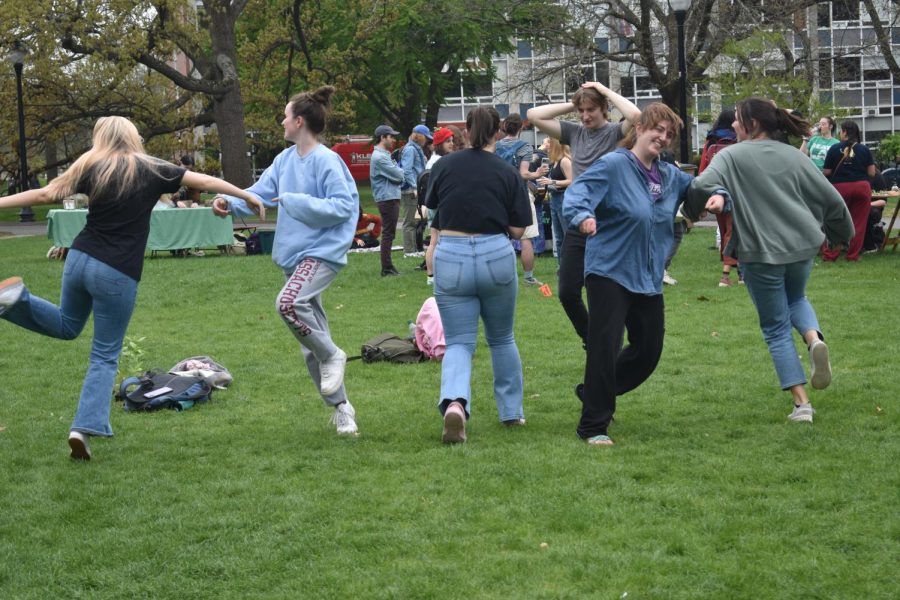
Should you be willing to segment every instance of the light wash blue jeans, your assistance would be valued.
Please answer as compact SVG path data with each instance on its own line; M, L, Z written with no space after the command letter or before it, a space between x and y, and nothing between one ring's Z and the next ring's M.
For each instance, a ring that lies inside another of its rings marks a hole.
M441 235L434 256L434 291L444 330L446 350L442 363L441 391L439 407L442 414L451 401L460 400L470 416L472 358L474 354L480 316L484 324L485 337L490 348L492 361L494 394L500 421L524 418L522 366L513 334L513 327L518 286L515 254L506 235L462 236Z
M109 420L111 401L122 343L135 305L138 282L115 269L77 250L70 250L65 262L62 280L60 307L29 293L26 288L20 299L2 318L29 330L54 338L69 340L76 338L82 330L92 310L94 314L94 335L88 368L83 384L76 413L71 429L95 436L113 436Z
M551 192L550 206L554 253L559 264L562 251L563 240L566 232L566 226L562 215L563 193L555 193Z
M792 335L792 327L802 335L811 330L820 331L815 311L805 295L805 289L813 264L813 259L780 265L760 263L741 262L746 286L758 312L760 326L774 363L782 389L786 390L795 385L806 384L805 371L799 358Z

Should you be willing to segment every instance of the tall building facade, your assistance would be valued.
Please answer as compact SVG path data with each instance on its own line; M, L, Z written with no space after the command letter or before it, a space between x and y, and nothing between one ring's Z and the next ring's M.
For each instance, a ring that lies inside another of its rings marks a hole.
M876 32L863 2L856 0L837 0L832 2L821 2L794 15L794 23L802 33L786 33L786 42L792 46L795 56L808 62L815 73L813 94L823 104L832 103L860 124L864 142L873 145L886 135L900 131L900 80L892 76L878 42ZM485 68L479 74L460 76L456 93L452 91L438 114L440 123L461 123L475 105L493 105L502 116L514 111L524 115L531 106L568 100L583 81L594 80L609 86L642 107L661 98L645 69L635 64L603 60L574 62L564 46L540 53L526 40L516 40L516 52L493 57L494 79ZM692 98L690 119L692 151L696 153L724 99L712 84L694 83L689 91ZM900 2L896 0L874 0L882 22L885 26L893 56L900 62ZM633 42L633 31L623 21L616 29L599 28L593 41L599 53L625 49ZM707 75L740 69L735 61L722 56L715 63ZM541 77L551 66L562 63L575 64ZM524 131L523 137L537 143L542 135L534 131ZM661 53L668 52L664 38L656 51Z

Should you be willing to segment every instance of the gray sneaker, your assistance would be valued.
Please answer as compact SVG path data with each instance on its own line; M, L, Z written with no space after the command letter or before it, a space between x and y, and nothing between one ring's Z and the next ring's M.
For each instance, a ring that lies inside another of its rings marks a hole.
M11 307L18 302L25 288L21 277L11 277L0 282L0 315L4 314Z
M827 346L823 341L816 339L810 346L809 350L810 366L810 382L812 387L819 390L827 388L831 381L832 375Z
M523 281L525 285L532 286L542 286L543 284L544 283L532 276L532 277L527 277L523 278Z
M795 405L792 412L788 417L789 420L797 422L808 422L812 424L815 411L810 403L807 403L799 406Z
M70 455L72 459L88 461L93 457L89 445L89 435L74 430L69 432L68 441L71 450Z
M358 435L358 428L355 419L355 410L352 406L348 400L336 406L330 422L335 425L337 433L341 435Z

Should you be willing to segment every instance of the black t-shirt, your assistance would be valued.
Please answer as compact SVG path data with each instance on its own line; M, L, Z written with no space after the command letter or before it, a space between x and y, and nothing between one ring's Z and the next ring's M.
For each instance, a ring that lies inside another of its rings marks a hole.
M875 164L871 152L866 145L858 143L853 145L851 155L842 162L844 149L848 146L847 141L832 145L828 150L824 164L824 168L833 170L830 179L833 183L864 181L869 181L867 170L869 166Z
M506 234L508 226L525 227L531 224L531 212L527 191L523 180L516 169L493 153L474 149L465 149L445 156L433 166L426 201L426 207L438 210L431 227L477 234Z
M144 254L149 234L151 211L162 194L178 192L185 169L165 162L149 165L138 159L136 175L132 189L123 190L114 182L100 195L93 195L92 170L83 176L75 192L86 194L90 199L86 226L73 242L72 248L81 251L138 281L141 277Z

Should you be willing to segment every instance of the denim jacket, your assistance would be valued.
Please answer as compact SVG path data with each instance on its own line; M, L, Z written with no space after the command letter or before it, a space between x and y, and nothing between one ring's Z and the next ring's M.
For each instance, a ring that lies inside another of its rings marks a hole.
M388 151L376 145L370 159L370 179L374 200L378 202L400 199L400 185L404 177L403 169L395 164Z
M418 177L424 172L426 160L422 148L414 141L410 140L403 148L401 152L401 162L404 178L401 188L403 192L416 192Z
M661 295L665 260L674 238L673 225L677 211L693 178L674 165L657 160L661 178L662 195L654 202L648 189L647 181L636 158L630 150L620 148L601 158L581 174L565 192L563 207L564 220L575 229L587 218L594 217L597 222L597 233L588 238L585 256L585 275L594 274L612 279L633 293L648 295Z

